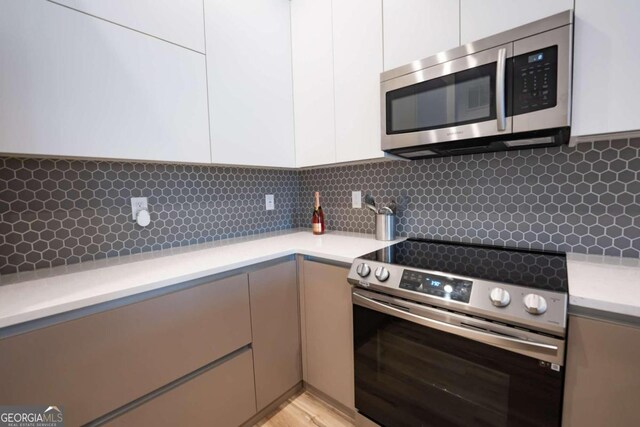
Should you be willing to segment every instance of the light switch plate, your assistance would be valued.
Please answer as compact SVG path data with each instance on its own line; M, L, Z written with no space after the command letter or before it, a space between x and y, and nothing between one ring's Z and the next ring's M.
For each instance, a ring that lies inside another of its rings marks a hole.
M274 199L274 195L270 194L267 194L265 197L265 202L266 210L274 210L275 206Z
M362 208L362 198L361 191L352 191L352 208Z
M147 197L132 197L131 200L132 213L132 217L135 221L137 219L137 215L139 211L143 210L147 210L148 212L148 201Z

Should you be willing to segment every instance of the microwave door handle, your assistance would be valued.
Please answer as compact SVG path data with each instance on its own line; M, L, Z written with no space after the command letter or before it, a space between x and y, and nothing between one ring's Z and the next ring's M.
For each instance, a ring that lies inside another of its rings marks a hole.
M353 298L358 304L383 313L438 330L478 341L486 344L516 351L521 350L537 353L539 358L550 361L554 363L562 364L562 360L556 360L559 348L555 345L542 343L519 339L488 332L480 331L473 329L444 322L415 314L377 301L355 292L353 292ZM544 356L551 355L551 359Z
M497 127L497 131L504 131L506 128L506 99L505 86L506 64L506 48L500 48L498 54L496 76L496 105Z

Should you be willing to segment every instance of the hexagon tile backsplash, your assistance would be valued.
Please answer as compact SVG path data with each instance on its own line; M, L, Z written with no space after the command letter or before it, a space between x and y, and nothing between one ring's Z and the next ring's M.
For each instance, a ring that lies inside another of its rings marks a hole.
M405 236L505 246L635 257L640 257L640 138L578 144L575 148L564 147L479 154L413 161L393 161L305 170L300 172L300 204L295 222L296 226L306 226L310 219L313 191L319 191L328 229L373 233L375 223L372 211L351 208L351 191L370 192L381 205L395 198L400 204L397 226L398 235Z
M226 167L67 160L0 158L0 275L9 273L134 253L291 228L296 205L298 180L296 171L284 170ZM130 200L132 196L148 196L151 225L145 228L137 226L131 216ZM265 194L275 194L275 210L265 211Z
M640 257L640 138L579 144L576 148L565 147L481 154L407 162L392 161L320 168L300 171L250 168L69 160L0 158L0 275L34 269L292 228L309 227L314 191L320 191L328 229L374 233L374 217L368 209L351 209L351 190L370 192L381 204L396 199L400 205L397 229L399 235L498 245L634 257ZM131 218L129 198L133 196L148 196L152 221L148 228L139 228ZM274 211L265 211L265 194L275 194L276 207Z

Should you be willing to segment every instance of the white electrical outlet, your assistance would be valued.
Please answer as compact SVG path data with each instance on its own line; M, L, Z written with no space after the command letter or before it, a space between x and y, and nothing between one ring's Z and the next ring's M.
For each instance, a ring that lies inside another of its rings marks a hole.
M274 210L275 206L274 199L274 195L270 194L267 194L265 197L265 202L266 210Z
M148 211L148 202L147 197L132 197L131 199L132 217L135 221L137 218L138 211L139 212L143 210Z
M362 208L362 198L361 191L352 191L352 208Z

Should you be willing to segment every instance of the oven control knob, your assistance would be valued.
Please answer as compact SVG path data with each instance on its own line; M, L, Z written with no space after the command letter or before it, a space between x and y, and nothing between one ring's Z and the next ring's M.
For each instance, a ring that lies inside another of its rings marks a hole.
M547 308L547 304L545 299L541 296L536 294L528 294L524 296L523 302L525 309L528 313L536 315L540 315L546 312Z
M365 278L363 277L367 277L370 273L371 270L367 263L362 263L357 266L356 271L359 276Z
M390 276L389 272L386 268L381 266L377 268L375 272L375 276L378 280L382 282L386 281L389 277Z
M510 302L510 294L505 289L498 287L494 287L496 288L491 289L489 297L493 305L497 307L506 307Z

